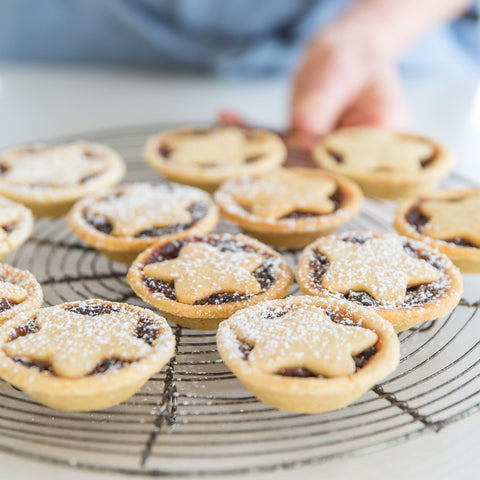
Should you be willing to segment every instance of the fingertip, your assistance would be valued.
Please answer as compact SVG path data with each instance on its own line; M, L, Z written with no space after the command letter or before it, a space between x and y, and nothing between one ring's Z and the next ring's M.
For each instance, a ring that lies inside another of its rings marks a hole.
M247 122L239 115L235 112L231 110L227 109L223 109L218 112L217 116L217 120L221 125L225 125L238 126L243 127L247 125Z
M291 131L300 132L312 137L325 135L327 133L331 130L331 126L326 123L317 112L307 112L299 110L292 111L291 120Z

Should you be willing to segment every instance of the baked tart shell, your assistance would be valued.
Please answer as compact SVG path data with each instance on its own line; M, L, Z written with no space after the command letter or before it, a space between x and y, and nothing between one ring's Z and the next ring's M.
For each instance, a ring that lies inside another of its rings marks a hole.
M229 325L230 319L221 323L217 335L217 344L220 355L230 369L252 394L268 405L277 409L301 413L319 413L342 408L352 403L381 380L388 376L396 367L399 361L399 342L391 325L374 312L367 312L331 299L305 297L300 296L264 303L263 305L272 305L279 307L310 304L345 315L366 328L374 331L378 337L376 345L377 352L364 366L351 375L331 378L317 377L288 377L276 374L262 372L256 367L249 365L238 348L232 348L236 338ZM249 311L260 310L261 306L250 308Z

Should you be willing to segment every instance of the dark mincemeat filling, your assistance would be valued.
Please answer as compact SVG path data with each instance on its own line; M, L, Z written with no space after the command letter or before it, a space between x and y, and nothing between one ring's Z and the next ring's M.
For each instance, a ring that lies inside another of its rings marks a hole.
M153 252L145 262L143 266L153 263L177 258L182 247L189 242L201 241L203 237L193 236L186 239L181 239L163 246ZM174 282L166 282L144 275L143 281L152 293L159 293L168 299L176 301ZM225 292L223 293L216 293L206 298L197 301L194 305L214 305L242 301L251 297L252 295L243 295L236 293ZM261 293L267 290L276 280L271 262L267 260L256 270L252 274L257 280L261 287ZM217 239L209 239L209 244L216 247L223 252L231 252L242 250L251 253L259 253L253 247L246 245L239 246L231 241L224 241Z
M108 314L121 311L121 309L119 306L107 304L97 303L81 303L79 304L65 307L65 310L82 315L94 317L99 315Z
M420 161L420 164L422 168L426 168L432 164L435 160L437 157L437 152L435 149L434 152L429 156L425 158Z
M438 282L429 283L407 288L407 290L404 303L398 308L422 305L428 303L443 293L444 289ZM318 251L315 251L311 263L312 278L321 288L321 282L329 264L328 259ZM351 291L346 294L337 293L336 295L340 295L350 301L366 306L381 307L381 304L365 291ZM437 269L443 271L444 267L440 260L433 255L427 252L421 253L414 249L407 243L404 247L405 251L410 255L424 260ZM368 238L360 238L342 238L342 240L358 243L364 243Z
M18 304L12 300L7 299L5 298L1 298L0 301L0 312L11 309L12 308Z
M305 368L301 367L291 367L282 369L275 374L288 377L297 377L306 378L311 377L326 378L320 375L317 375ZM353 357L357 371L364 367L368 362L377 352L376 345L367 349L358 355ZM326 312L334 322L356 326L356 324L351 320L338 314ZM238 347L242 355L243 360L247 360L254 347L244 342L240 341ZM263 318L279 318L288 312L288 308L283 310L279 311L264 312Z
M344 162L344 160L343 155L331 149L326 149L326 151L330 157L332 157L335 161L336 163L340 164Z
M6 173L9 169L9 167L3 164L0 164L0 175Z
M92 180L97 177L100 173L101 172L93 174L87 175L85 176L80 179L80 183L83 184L88 182Z
M189 228L206 216L208 209L208 205L200 201L189 206L187 210L191 215L191 221L188 223L180 223L165 227L148 229L140 232L135 235L136 238L145 238L173 234L185 230ZM86 208L84 212L84 217L88 224L97 230L108 235L112 233L113 229L113 225L105 217L96 215L90 215Z
M151 346L161 333L161 328L154 320L139 313L139 319L133 334L133 336L146 342ZM105 304L81 304L65 308L66 310L83 315L95 317L94 316L120 311L121 307ZM117 370L132 363L116 358L109 358L101 361L96 366L88 375L92 375L106 372L110 370ZM35 318L33 318L23 325L16 326L7 341L10 342L20 337L33 333L37 333L40 329ZM42 372L46 371L56 377L56 373L52 368L50 363L45 361L35 361L13 356L12 360L26 367L35 368Z
M2 229L8 234L14 231L17 225L17 223L13 223L9 224L6 224L1 226Z
M429 221L429 217L422 214L419 208L420 203L416 203L405 215L405 218L408 223L414 227L417 232L422 233L424 225ZM479 248L467 240L461 237L456 237L454 238L446 239L442 239L442 241L453 244L457 246L469 247L474 248Z

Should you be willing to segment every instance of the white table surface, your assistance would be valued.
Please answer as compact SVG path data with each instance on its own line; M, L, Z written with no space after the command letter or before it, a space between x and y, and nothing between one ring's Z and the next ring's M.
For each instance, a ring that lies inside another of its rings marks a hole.
M282 128L286 123L288 108L288 83L284 80L239 81L189 77L167 76L154 71L142 72L120 69L92 69L65 67L0 65L0 147L46 138L117 126L159 122L211 122L221 108L232 108L256 124ZM418 439L376 453L287 472L258 475L261 480L288 479L293 477L334 479L353 478L357 480L421 478L425 480L480 479L480 413L447 427L438 434L428 434ZM412 106L415 131L434 135L448 144L457 154L457 170L480 182L480 79L471 77L457 78L444 78L422 75L407 79L407 93ZM30 461L0 453L0 478L7 480L47 479L55 476L67 480L87 480L120 478L112 475L85 472Z

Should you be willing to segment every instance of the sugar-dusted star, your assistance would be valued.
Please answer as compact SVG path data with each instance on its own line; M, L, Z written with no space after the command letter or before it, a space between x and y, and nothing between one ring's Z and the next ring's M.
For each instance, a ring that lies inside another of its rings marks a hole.
M375 128L363 128L354 133L350 132L333 134L327 141L326 148L342 155L342 164L346 169L364 172L382 169L401 172L416 172L422 169L421 162L434 154L434 147L426 141Z
M378 238L374 237L361 244L338 240L333 237L326 237L318 243L318 250L327 257L330 264L321 282L323 287L332 292L339 292L346 294L351 291L363 291L369 294L382 305L400 306L404 301L407 288L436 281L440 276L439 271L423 259L416 258L408 254L403 247L402 239L394 234L388 234Z
M199 242L183 245L178 257L174 259L150 264L144 267L145 275L167 282L174 281L175 293L178 301L187 304L193 304L197 301L207 298L216 293L258 294L261 290L261 286L252 273L264 263L264 256L254 253L249 253L244 251L228 252L222 252L210 244Z
M90 214L99 215L108 219L113 225L113 235L122 236L134 236L140 232L154 228L160 228L176 224L187 224L192 220L192 215L187 209L192 203L192 195L187 192L182 195L173 195L171 191L163 188L156 188L149 184L136 184L126 189L124 193L116 198L94 202L90 208Z
M422 227L422 233L434 238L447 240L460 237L475 245L480 246L480 195L474 195L453 201L445 200L428 200L420 204L419 208L422 214L429 218L428 222Z
M104 161L100 158L92 158L86 159L84 155L84 147L80 144L73 144L48 148L30 153L12 153L13 158L7 155L4 159L9 167L6 173L2 174L2 179L14 184L41 185L46 185L54 187L71 186L79 186L83 178L100 173L105 167Z
M266 218L278 219L296 211L323 214L334 212L335 206L333 202L329 197L335 192L337 186L334 180L319 177L311 174L280 169L274 173L269 174L251 183L245 184L244 188L240 187L240 195L235 195L238 202L242 205L249 208L253 214Z
M58 376L71 379L80 378L92 372L99 363L107 359L116 358L122 361L131 362L143 358L152 352L153 347L135 336L134 332L138 322L138 313L126 311L91 316L87 316L59 308L54 311L50 308L38 310L35 319L40 331L17 338L1 347L8 356L34 361L47 362Z
M230 128L226 127L216 130L207 131L199 135L192 134L182 135L177 138L173 137L168 140L168 147L172 150L171 157L177 162L186 165L212 166L221 167L239 166L244 165L246 160L265 153L266 148L264 143L246 139L244 132L236 128Z
M4 299L15 302L17 304L18 304L25 300L28 294L26 290L22 287L14 284L7 281L0 281L0 299Z
M248 362L265 372L275 373L285 368L306 368L318 376L335 377L352 374L356 371L355 363L352 357L375 345L378 338L375 332L365 328L334 323L320 308L313 306L300 306L289 311L280 318L270 319L264 319L260 322L246 318L235 325L238 337L255 346L248 357Z

